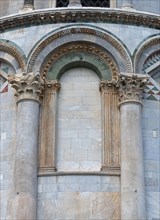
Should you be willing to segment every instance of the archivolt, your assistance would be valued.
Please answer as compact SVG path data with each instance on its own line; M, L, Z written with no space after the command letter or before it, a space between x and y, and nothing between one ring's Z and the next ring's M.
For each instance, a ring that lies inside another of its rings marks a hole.
M66 28L66 27L62 30L52 33L44 39L41 40L37 46L33 49L29 59L28 61L27 70L29 72L36 71L41 69L41 66L44 60L51 52L55 50L59 47L64 45L68 43L72 43L73 45L77 42L85 43L88 44L89 42L91 48L93 43L93 45L97 45L96 48L103 48L96 53L102 54L105 50L106 54L110 53L112 57L112 61L117 64L119 71L124 72L131 72L133 71L132 66L132 62L129 53L122 43L109 33L103 31L96 28L96 29L91 28L84 26L72 26ZM92 54L94 49L90 51Z
M134 53L134 72L138 73L142 73L144 62L145 64L145 61L150 55L159 50L160 40L160 35L154 35L152 36L151 36L144 41L139 44Z
M14 68L16 72L19 70L23 71L22 72L26 70L26 58L24 54L23 53L20 48L11 42L7 40L0 40L0 58L1 58L5 60L11 64ZM7 54L11 55L7 57L6 54ZM18 65L15 64L18 63Z

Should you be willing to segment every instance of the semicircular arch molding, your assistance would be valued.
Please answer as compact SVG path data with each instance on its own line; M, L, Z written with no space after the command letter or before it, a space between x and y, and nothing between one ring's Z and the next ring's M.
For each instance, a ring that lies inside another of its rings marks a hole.
M109 33L107 33L101 30L92 28L87 26L74 26L66 28L66 27L61 30L56 31L58 32L50 33L49 37L48 34L45 39L43 38L39 43L32 51L28 60L27 68L27 72L38 71L41 69L42 64L44 60L51 52L64 45L70 43L75 44L76 42L87 43L91 45L97 45L97 48L102 48L104 52L105 50L107 55L108 51L117 64L120 72L133 72L132 63L129 52L127 50L121 42L120 42L113 36Z
M159 50L160 40L160 36L159 34L157 35L153 35L147 38L139 44L134 53L133 60L135 61L133 62L134 68L134 72L139 73L144 73L143 69L144 69L145 62L152 54L157 52Z
M60 79L61 75L67 70L77 67L83 67L88 68L96 72L100 79L110 80L113 79L117 80L119 70L117 64L109 53L110 52L107 53L100 48L96 45L92 45L80 42L76 42L75 44L67 44L62 46L58 48L50 54L48 56L44 61L40 70L41 75L45 78L52 79Z
M10 41L8 40L1 39L0 42L0 59L2 59L10 64L15 69L16 73L24 72L26 69L26 58L22 50L16 45Z

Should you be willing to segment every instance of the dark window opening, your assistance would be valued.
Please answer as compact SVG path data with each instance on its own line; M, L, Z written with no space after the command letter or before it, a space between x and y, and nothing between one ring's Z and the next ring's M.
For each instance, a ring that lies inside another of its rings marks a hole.
M110 7L110 0L82 0L80 1L83 7ZM69 0L57 0L57 4L56 7L67 7L69 3Z
M81 3L83 7L110 7L110 0L81 0Z
M57 4L56 7L67 7L69 3L69 0L57 0Z

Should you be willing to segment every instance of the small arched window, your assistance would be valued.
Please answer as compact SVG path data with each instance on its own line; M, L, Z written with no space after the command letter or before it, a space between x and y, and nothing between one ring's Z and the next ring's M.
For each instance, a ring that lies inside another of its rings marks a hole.
M82 7L110 7L110 0L80 0L80 2L82 5ZM56 7L67 7L69 4L69 0L57 0L57 4Z

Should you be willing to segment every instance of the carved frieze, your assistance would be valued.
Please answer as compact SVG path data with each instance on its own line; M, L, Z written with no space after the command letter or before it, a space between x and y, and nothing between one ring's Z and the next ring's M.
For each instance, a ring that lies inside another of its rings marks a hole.
M44 87L44 80L39 76L41 75L35 75L32 73L23 73L22 75L13 77L9 77L8 81L16 91L15 96L17 96L17 101L23 100L26 99L30 99L34 100L41 101L42 97L43 97Z
M59 9L53 11L51 10L34 12L34 13L21 14L14 16L7 17L0 20L0 28L1 32L5 31L9 29L24 27L34 25L56 23L61 23L82 22L104 22L133 25L150 27L151 28L159 29L160 27L160 19L158 16L154 15L148 15L141 13L136 12L118 11L119 10L114 11L113 9L98 9L96 8L91 10L89 9L78 9L70 11L67 7L65 10Z
M148 81L148 77L144 76L146 75L138 74L131 74L121 73L119 76L118 84L119 90L120 101L122 102L129 101L134 101L141 102L142 97L142 93L144 89L144 88Z

